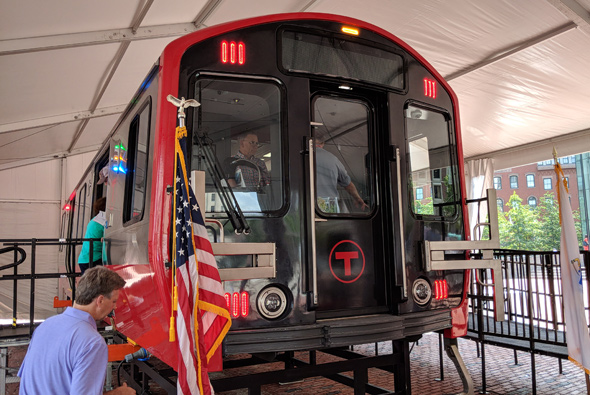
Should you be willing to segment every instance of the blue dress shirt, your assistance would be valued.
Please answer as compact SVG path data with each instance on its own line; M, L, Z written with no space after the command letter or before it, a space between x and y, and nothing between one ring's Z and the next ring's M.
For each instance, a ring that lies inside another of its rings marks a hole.
M48 319L35 330L28 349L18 374L21 378L19 394L23 395L46 394L98 395L103 393L108 355L108 349L105 341L98 332L96 323L90 314L78 309L68 307L63 313Z

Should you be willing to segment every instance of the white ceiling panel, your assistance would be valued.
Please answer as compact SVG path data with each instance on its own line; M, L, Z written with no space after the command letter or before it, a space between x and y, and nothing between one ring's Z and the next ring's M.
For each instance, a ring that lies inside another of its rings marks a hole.
M151 6L142 23L145 26L163 25L190 22L197 16L202 8L206 5L207 1L205 0L176 0L173 2L166 0L155 0Z
M321 12L339 14L365 20L394 34L412 46L444 76L449 79L459 98L465 157L497 156L535 142L567 140L567 155L590 146L590 72L590 0L415 0L411 2L379 0L364 3L351 0L260 0L253 2L238 0L155 0L53 1L23 0L0 2L0 169L55 155L69 155L92 149L102 142L166 44L177 36L206 26L249 17L285 12ZM88 125L79 129L80 122L74 120L89 118ZM71 146L78 129L82 132L76 143ZM119 51L127 45L122 40L131 42L121 57Z
M210 26L230 21L265 15L288 12L297 12L309 1L293 0L283 0L279 1L271 0L258 0L254 2L232 1L222 1L214 10L205 22L205 25Z
M87 110L104 77L104 71L111 62L120 44L107 44L48 51L4 56L0 56L0 124L11 123L23 120L40 118Z
M84 132L76 144L74 148L77 151L84 151L90 149L96 149L96 147L101 145L113 128L120 116L121 115L113 115L109 116L90 119L84 131Z
M13 162L18 162L22 161L27 162L34 159L52 159L56 155L60 154L66 151L73 137L80 122L69 122L63 124L10 133L6 133L2 135L2 142L0 145L0 166Z
M30 0L7 1L0 1L0 36L1 40L30 37L35 37L82 32L88 32L126 27L130 25L139 4L144 1L138 0L103 0L99 1L87 0L50 0L46 1Z
M132 42L127 50L102 99L98 107L109 107L128 103L141 84L141 83L161 54L166 45L178 37L160 38L162 39L145 40Z

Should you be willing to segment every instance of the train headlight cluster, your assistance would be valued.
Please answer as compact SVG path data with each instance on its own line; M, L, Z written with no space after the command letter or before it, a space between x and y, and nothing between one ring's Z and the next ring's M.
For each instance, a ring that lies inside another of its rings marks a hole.
M431 300L432 294L432 290L430 285L428 281L422 278L418 278L414 283L412 288L412 292L414 300L417 304L421 306L427 304Z
M262 291L258 296L257 300L257 304L259 312L262 316L268 319L274 319L278 318L287 310L288 300L286 293L280 288L275 286L269 286Z

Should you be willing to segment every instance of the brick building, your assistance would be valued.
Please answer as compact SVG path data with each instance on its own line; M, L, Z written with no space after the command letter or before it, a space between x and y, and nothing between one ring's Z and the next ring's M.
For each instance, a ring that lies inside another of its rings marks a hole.
M497 200L498 208L504 211L508 211L507 204L514 191L523 200L523 204L528 204L533 207L538 205L542 196L548 192L553 192L554 196L557 197L556 186L557 178L554 169L554 159L518 167L499 170L494 172L494 187L497 192ZM579 210L578 187L576 168L576 156L568 156L557 159L561 165L567 180L569 191L572 197L571 203L573 210Z

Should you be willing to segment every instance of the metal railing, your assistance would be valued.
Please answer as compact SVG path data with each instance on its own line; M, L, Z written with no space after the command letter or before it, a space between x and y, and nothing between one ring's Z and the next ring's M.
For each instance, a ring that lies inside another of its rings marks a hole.
M494 301L491 287L485 285L492 283L488 272L480 273L478 281L473 281L468 295L470 310L467 337L478 342L481 346L482 368L482 391L486 391L485 368L485 343L514 349L515 362L518 363L516 350L525 351L531 353L532 379L533 393L536 394L535 354L547 355L558 358L560 374L562 370L561 359L566 359L568 354L565 332L564 306L559 252L542 252L507 250L495 250L494 257L502 262L502 275L504 291L505 315L506 320L502 322L494 322ZM585 317L590 323L590 253L583 250L581 264L584 293L584 305Z
M29 317L28 324L23 324L29 328L28 335L30 339L34 330L35 314L36 279L51 279L68 278L70 287L72 291L72 301L75 297L76 278L81 274L75 270L77 255L77 247L87 241L91 243L90 254L90 262L92 262L93 243L101 243L101 239L0 239L0 255L13 253L13 261L0 266L0 285L4 281L12 281L13 292L12 309L12 324L7 327L17 328L18 302L18 286L20 282L26 281L30 282L29 311ZM58 248L60 252L65 248L64 262L65 272L59 272L41 273L37 272L37 258L39 248ZM14 332L7 332L6 336L14 336ZM7 325L0 325L0 330L5 329Z

